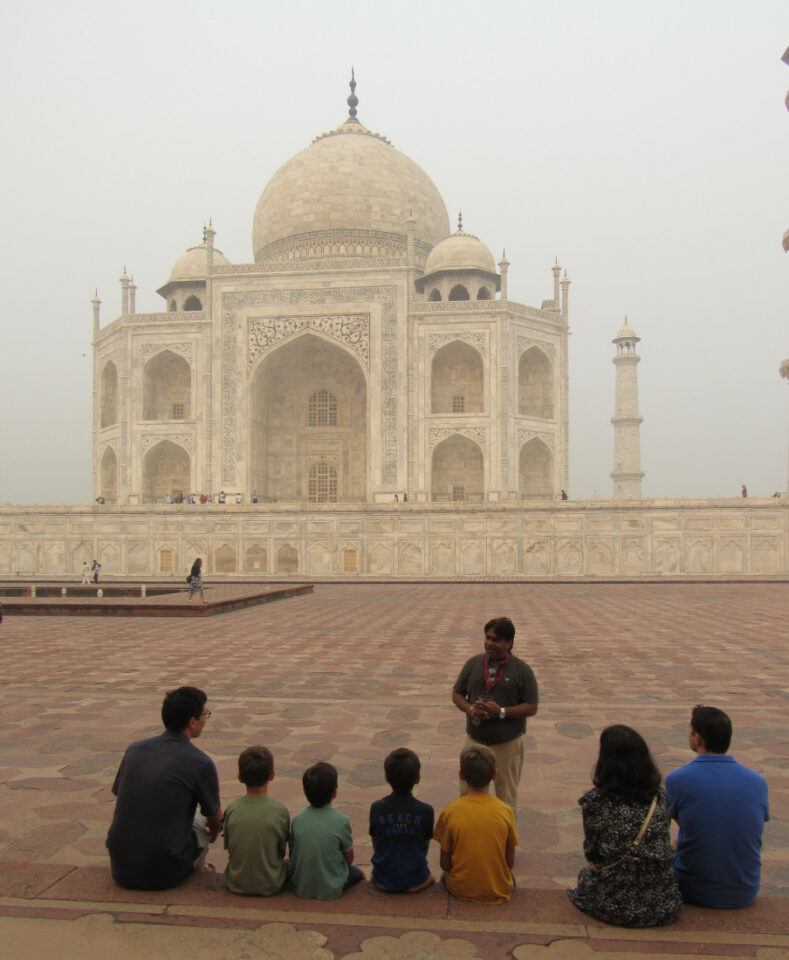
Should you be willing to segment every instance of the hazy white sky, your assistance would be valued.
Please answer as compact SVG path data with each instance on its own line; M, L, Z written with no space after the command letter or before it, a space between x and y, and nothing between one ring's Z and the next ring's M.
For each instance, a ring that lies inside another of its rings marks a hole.
M360 119L421 165L441 190L452 218L462 207L465 229L482 237L497 257L507 248L510 298L537 306L552 294L551 264L557 256L570 277L571 496L612 495L613 337L626 315L639 336L644 496L734 496L744 481L755 496L786 488L789 388L776 371L789 352L789 260L779 243L789 223L789 118L784 107L789 70L779 59L789 41L789 4L784 0L666 0L662 3L502 0L485 8L465 0L386 3L169 0L30 1L0 10L0 72L3 358L0 382L0 503L86 503L91 497L91 297L98 286L104 324L119 314L122 266L135 274L138 312L165 309L156 292L185 248L200 242L203 222L212 216L218 246L232 261L251 262L251 221L259 194L278 166L345 117L349 65L356 65Z

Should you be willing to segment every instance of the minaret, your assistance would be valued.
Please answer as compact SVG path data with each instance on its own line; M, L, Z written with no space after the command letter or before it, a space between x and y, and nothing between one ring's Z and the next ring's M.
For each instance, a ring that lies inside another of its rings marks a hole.
M612 342L616 345L617 353L613 360L616 370L615 399L615 415L611 419L614 429L614 470L610 473L613 480L613 498L618 499L641 498L641 484L644 474L641 469L639 428L643 418L639 415L638 400L637 365L641 359L636 352L636 345L640 340L625 318L625 322Z

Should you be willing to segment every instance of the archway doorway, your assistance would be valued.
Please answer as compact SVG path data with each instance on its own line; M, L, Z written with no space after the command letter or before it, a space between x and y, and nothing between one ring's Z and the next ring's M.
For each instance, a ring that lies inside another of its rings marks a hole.
M183 448L169 440L163 440L150 449L146 454L143 463L143 502L162 502L168 495L176 497L188 495L191 488L190 475L191 464L189 455Z
M480 501L484 499L484 459L482 451L476 443L466 437L456 434L439 443L433 452L431 475L431 497L433 501Z
M305 333L275 350L262 361L253 375L251 386L250 486L266 500L316 502L364 502L367 495L368 439L367 384L361 365L347 350L311 333Z

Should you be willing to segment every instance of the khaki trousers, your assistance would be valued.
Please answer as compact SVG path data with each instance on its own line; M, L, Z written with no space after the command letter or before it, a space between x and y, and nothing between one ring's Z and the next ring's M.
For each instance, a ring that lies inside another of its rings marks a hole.
M486 745L494 755L496 762L496 775L493 783L496 796L511 808L517 820L517 803L518 789L523 767L524 755L523 737L519 736L514 739L500 744ZM480 746L478 742L466 735L464 749L471 746ZM460 794L464 796L467 791L465 783L460 780Z

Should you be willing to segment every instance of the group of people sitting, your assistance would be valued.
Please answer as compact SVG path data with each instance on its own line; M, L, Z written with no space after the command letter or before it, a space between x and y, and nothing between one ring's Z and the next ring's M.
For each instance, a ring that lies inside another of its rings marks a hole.
M228 860L224 878L231 893L268 897L288 888L301 897L332 900L366 877L355 864L350 821L332 805L338 793L338 771L326 761L313 764L302 775L307 807L292 818L284 805L268 794L275 774L272 752L264 746L251 746L240 753L237 776L247 791L221 811L217 771L211 759L193 744L211 715L204 691L186 685L166 694L162 708L163 734L134 743L126 750L112 788L118 800L107 840L114 880L125 887L150 890L170 888L205 866L209 846L223 831ZM731 732L729 717L715 707L697 706L692 713L689 740L697 758L666 777L666 790L645 740L632 728L617 724L602 731L592 789L581 797L586 861L569 898L579 909L606 923L636 927L663 925L677 919L682 901L713 907L741 907L753 901L759 888L762 826L769 816L765 779L727 756ZM420 760L412 750L398 747L385 758L383 772L391 792L370 807L369 830L373 846L371 882L383 891L416 893L435 882L426 859L431 838L440 844L441 880L451 895L487 904L508 901L514 887L513 868L518 836L514 810L489 791L497 776L494 752L476 742L460 752L460 798L446 806L434 824L434 808L412 795L420 779ZM669 837L670 817L679 820L678 847L674 852Z

